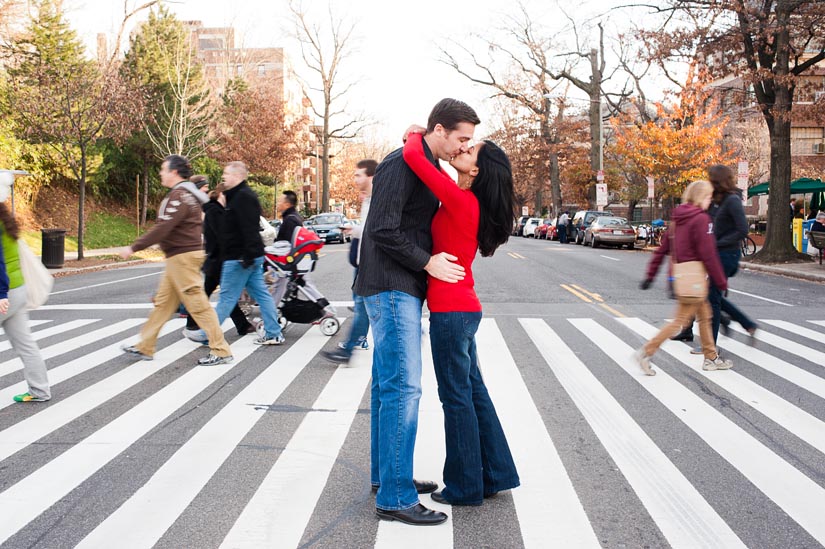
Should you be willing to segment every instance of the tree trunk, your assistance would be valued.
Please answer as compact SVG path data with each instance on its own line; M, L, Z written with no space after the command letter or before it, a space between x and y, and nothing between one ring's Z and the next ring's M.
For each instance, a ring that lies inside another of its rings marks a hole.
M554 151L550 153L550 174L551 192L553 211L553 215L558 216L562 210L562 199L560 187L560 170L558 153Z
M80 148L81 160L81 168L79 184L78 222L77 249L77 260L79 261L84 259L83 249L84 217L85 189L85 184L87 172L86 157L86 146L81 144Z
M537 186L534 197L534 217L542 217L543 213L543 195L541 181L537 182Z
M628 202L627 218L628 222L632 222L634 218L634 211L636 206L638 202L638 200L634 199L630 199Z
M602 78L599 68L599 61L598 52L595 48L590 50L591 76L589 91L590 100L589 109L590 136L591 140L590 160L592 177L591 187L588 190L588 209L595 210L595 193L596 176L597 172L602 168L601 161L602 155L601 128L602 121L601 104L601 87L600 85Z

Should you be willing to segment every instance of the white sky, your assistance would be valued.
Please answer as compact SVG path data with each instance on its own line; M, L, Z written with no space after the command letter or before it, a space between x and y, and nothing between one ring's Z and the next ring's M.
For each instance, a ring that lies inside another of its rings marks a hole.
M442 97L453 97L466 101L476 109L483 121L476 135L481 137L492 129L483 123L491 119L493 103L487 100L493 89L472 83L439 61L439 45L446 45L449 38L472 47L480 43L469 38L475 32L487 37L497 36L507 13L517 13L518 4L504 0L475 0L468 2L425 0L402 2L391 0L331 0L334 12L355 23L359 37L356 49L344 66L341 82L357 81L347 102L347 111L357 114L361 113L378 123L369 131L391 140L400 140L400 135L411 122L425 124L430 108ZM243 47L284 47L290 54L300 76L311 79L312 74L303 69L295 41L288 36L291 26L286 0L181 0L167 4L179 19L199 19L207 26L233 26ZM104 32L114 37L123 15L123 0L64 0L68 18L92 52L97 32ZM551 0L523 0L524 4L536 24L555 33L569 25L561 8L580 22L617 4L611 0L559 0L557 5ZM607 19L607 35L616 34L619 23L627 18L614 12ZM327 3L323 0L305 0L305 4L325 16ZM127 0L130 7L143 0ZM596 35L592 34L592 45L596 43Z

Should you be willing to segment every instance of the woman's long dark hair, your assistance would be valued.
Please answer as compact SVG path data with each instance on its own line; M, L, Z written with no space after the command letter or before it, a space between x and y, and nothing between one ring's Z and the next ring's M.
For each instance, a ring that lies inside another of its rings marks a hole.
M727 166L723 165L714 165L708 168L708 178L713 186L713 201L718 204L729 194L733 194L739 192L737 187L733 170Z
M19 237L19 228L14 216L4 203L0 203L0 220L6 233L16 241Z
M506 243L512 231L514 216L515 200L513 179L510 161L502 149L492 141L486 140L479 150L477 160L478 173L473 182L470 189L478 200L480 212L478 234L478 243L482 256L491 257L499 246Z

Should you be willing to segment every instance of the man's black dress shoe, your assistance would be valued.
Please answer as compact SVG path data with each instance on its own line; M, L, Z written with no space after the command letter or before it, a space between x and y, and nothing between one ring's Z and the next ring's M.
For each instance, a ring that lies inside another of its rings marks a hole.
M445 499L440 491L435 491L430 496L432 500L438 503L447 505L464 506L478 506L482 505L482 502L474 503L451 503Z
M445 522L448 518L446 514L441 512L429 509L419 503L409 509L397 510L393 511L376 508L376 515L383 520L397 521L411 525L436 525Z
M351 355L346 354L342 349L338 349L333 351L321 351L320 354L325 358L330 361L335 363L346 364L350 361Z
M683 330L674 336L669 339L676 341L692 342L694 339L692 328L691 329Z
M432 481L421 481L413 479L414 485L418 494L426 494L434 492L438 489L438 484ZM379 487L372 485L370 490L374 493L377 493Z

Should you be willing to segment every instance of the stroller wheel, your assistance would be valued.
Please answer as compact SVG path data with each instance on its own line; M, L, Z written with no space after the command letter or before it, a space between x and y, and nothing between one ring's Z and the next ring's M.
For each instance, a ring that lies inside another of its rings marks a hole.
M336 334L339 330L340 326L338 319L332 316L322 318L319 322L319 326L322 333L327 336L332 336Z

